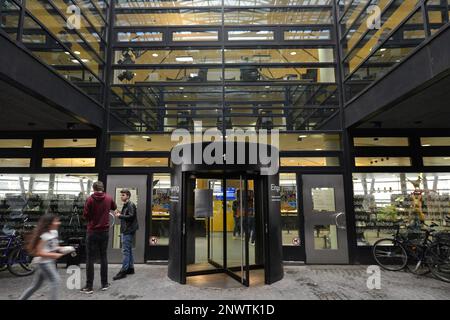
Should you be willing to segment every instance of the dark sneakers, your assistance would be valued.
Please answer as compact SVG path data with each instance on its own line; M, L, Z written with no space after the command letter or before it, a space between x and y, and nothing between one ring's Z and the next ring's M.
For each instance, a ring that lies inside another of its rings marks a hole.
M79 291L86 294L93 294L94 291L93 291L92 287L87 287L87 286L83 288Z
M127 268L126 274L129 275L135 274L135 272L134 268L129 268L128 270Z
M113 278L113 280L117 280L125 278L127 275L127 271L125 270L120 270L117 275L116 274Z
M104 285L102 285L101 290L102 291L106 291L110 288L110 284L108 283Z

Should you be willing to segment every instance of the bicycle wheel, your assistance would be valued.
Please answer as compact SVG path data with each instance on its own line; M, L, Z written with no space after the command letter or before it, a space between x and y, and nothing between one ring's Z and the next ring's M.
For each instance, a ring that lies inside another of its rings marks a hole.
M379 239L373 246L372 252L375 260L379 266L386 270L391 271L398 271L404 269L407 264L408 257L406 252L402 245L397 240L391 239Z
M35 270L34 266L31 263L32 258L26 253L24 249L19 247L15 249L9 254L8 259L8 266L7 264L8 269L13 275L18 276L27 276L32 274Z
M429 273L430 271L428 265L424 256L425 250L423 247L412 245L411 245L407 247L408 254L407 263L407 269L412 273L418 275L424 275Z
M428 248L425 254L425 258L428 265L433 275L437 278L445 282L450 282L450 245L435 243Z

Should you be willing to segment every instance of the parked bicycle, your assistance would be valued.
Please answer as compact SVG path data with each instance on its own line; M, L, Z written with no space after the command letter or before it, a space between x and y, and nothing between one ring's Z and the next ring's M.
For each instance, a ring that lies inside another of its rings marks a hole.
M383 268L390 271L398 271L406 268L411 272L418 275L423 275L432 272L435 277L446 282L450 282L450 234L443 232L436 233L435 229L438 225L433 223L429 226L423 225L428 228L421 228L419 232L410 231L404 234L400 233L400 220L393 238L386 238L378 240L373 247L373 255L376 262ZM445 220L450 221L448 217Z
M19 232L15 229L11 234L5 235L0 235L0 271L3 271L7 269L15 276L24 276L31 275L35 271L33 265L31 264L32 258L26 251L24 247L23 231ZM25 227L25 222L27 221L26 217L23 221L23 230Z

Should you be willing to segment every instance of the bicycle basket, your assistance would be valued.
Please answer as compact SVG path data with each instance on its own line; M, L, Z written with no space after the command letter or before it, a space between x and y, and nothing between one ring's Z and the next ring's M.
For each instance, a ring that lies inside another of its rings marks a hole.
M434 236L437 242L450 246L450 233L446 232L439 232L441 233L436 233Z

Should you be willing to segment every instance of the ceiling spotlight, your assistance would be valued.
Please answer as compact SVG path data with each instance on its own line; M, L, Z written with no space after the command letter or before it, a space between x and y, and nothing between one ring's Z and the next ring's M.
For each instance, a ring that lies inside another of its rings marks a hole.
M153 53L152 55L153 57L157 57L160 56L156 53Z
M295 55L298 53L294 51L289 53L291 54L290 55L294 56Z
M74 51L75 54L79 55L82 54L78 51Z
M184 90L184 87L179 87L180 90Z
M194 60L192 56L179 56L181 57L177 57L174 59L178 62L193 62Z

